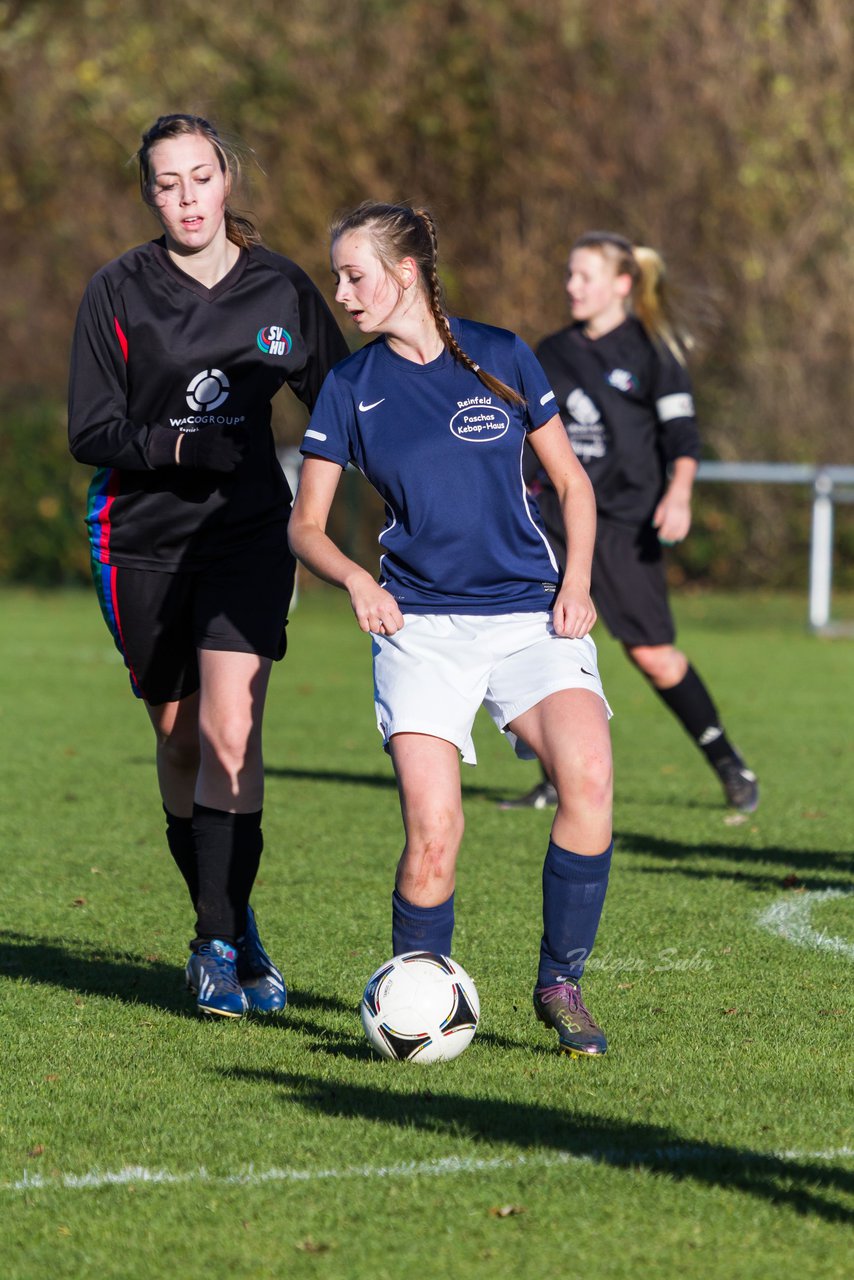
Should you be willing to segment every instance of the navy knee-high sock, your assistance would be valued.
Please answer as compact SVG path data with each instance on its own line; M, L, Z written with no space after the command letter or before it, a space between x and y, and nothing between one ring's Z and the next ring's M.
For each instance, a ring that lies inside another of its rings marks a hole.
M198 875L192 829L192 818L175 816L163 804L163 809L166 816L166 838L171 855L187 886L194 909L196 906L198 895Z
M585 856L563 849L550 840L543 868L543 928L537 986L548 986L569 979L579 981L595 940L606 893L614 841L599 855Z
M451 946L454 927L454 893L445 902L433 907L420 907L405 901L395 888L392 895L392 955L397 955L412 951L427 951L447 956L451 955Z
M195 804L192 819L194 844L198 871L198 887L196 937L191 945L194 949L203 942L216 938L233 943L245 933L249 899L258 869L263 845L263 838L260 825L262 812L234 814Z

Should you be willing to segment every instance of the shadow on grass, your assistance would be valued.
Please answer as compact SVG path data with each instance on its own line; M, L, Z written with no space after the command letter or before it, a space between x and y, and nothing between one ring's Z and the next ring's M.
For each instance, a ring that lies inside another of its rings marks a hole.
M0 931L0 977L64 989L74 993L116 999L131 1005L145 1005L179 1016L196 1020L199 1016L192 999L187 993L182 968L156 959L83 942L71 944L62 939L31 936L9 931ZM352 1012L351 1007L342 1001L303 989L290 989L288 1001L296 1007L329 1012ZM265 1023L273 1024L274 1018L264 1018Z
M296 768L265 765L264 774L266 778L311 781L323 783L345 784L396 791L396 783L394 777L371 773L336 770Z
M344 1032L322 1025L303 1015L303 1007L311 1008L311 1002L297 1003L305 993L294 993L294 1002L289 1004L290 1017L286 1020L279 1019L278 1024L282 1029L314 1037L310 1047L311 1052L358 1061L378 1061L377 1055L369 1046L362 1033L358 1009L338 1003L337 1010L349 1013L352 1019L352 1031ZM554 1057L553 1046L550 1041L547 1049L531 1045L530 1041L516 1040L492 1032L479 1030L477 1035L478 1043L505 1051L523 1051L527 1054L547 1053Z
M777 846L764 846L760 848L745 848L725 843L702 842L694 845L640 832L618 830L615 834L615 847L620 853L648 855L668 864L660 869L645 867L644 874L678 874L700 879L719 878L744 882L748 887L758 890L785 887L812 889L832 888L851 889L854 885L851 873L851 856L849 852L837 850L802 850ZM694 867L690 865L692 859L722 859L729 865L720 868ZM749 867L754 862L780 868L779 872L758 872ZM816 872L837 872L837 879L817 878ZM783 884L794 873L797 877L797 884Z
M181 970L159 960L92 944L78 942L72 945L60 938L36 937L0 930L0 976L65 989L74 993L118 999L127 1004L145 1004L183 1017L198 1016L188 1000Z
M396 782L394 776L342 770L314 769L266 765L264 771L265 777L272 779L288 779L350 785L396 791ZM507 788L499 788L475 785L468 783L464 772L462 786L464 802L467 797L475 797L496 803L507 795Z
M708 1186L743 1192L831 1222L854 1222L854 1212L831 1197L854 1193L854 1172L807 1157L791 1158L713 1143L691 1141L664 1127L565 1112L540 1105L433 1092L401 1093L392 1088L394 1073L400 1077L400 1064L387 1064L389 1080L383 1089L294 1075L274 1070L230 1069L227 1077L281 1090L280 1101L325 1116L343 1120L364 1119L395 1130L418 1130L488 1144L508 1144L525 1151L550 1151L612 1167L640 1171ZM412 1084L412 1074L405 1070L405 1083Z

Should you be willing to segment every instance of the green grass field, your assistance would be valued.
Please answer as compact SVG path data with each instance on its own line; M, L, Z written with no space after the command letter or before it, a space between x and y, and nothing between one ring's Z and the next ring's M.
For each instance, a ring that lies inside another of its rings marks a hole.
M751 819L728 815L705 763L610 641L599 635L601 673L614 709L617 844L611 886L584 993L610 1038L608 1057L588 1063L561 1058L529 1009L539 935L539 880L550 815L498 812L494 800L532 785L534 768L518 764L486 718L477 722L478 768L464 772L467 825L458 884L455 953L478 983L483 1020L471 1048L455 1062L434 1067L379 1062L366 1050L357 1012L363 982L389 951L389 894L402 831L391 773L373 724L368 647L340 594L304 591L291 625L291 652L274 676L267 721L266 851L254 899L265 944L286 969L292 1001L282 1018L224 1025L201 1022L182 984L191 917L162 836L149 728L98 615L93 594L0 595L0 713L3 727L0 1190L5 1280L204 1277L636 1277L845 1277L854 1203L851 1072L852 820L854 641L820 641L804 633L804 600L693 597L679 602L680 639L716 695L733 735L762 779L762 807Z

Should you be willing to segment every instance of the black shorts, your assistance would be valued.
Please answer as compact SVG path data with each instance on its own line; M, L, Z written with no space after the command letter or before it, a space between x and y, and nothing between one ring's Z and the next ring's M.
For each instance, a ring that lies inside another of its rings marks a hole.
M608 523L599 518L592 568L591 594L598 612L611 634L622 643L631 647L673 644L676 635L675 626L669 604L664 555L655 529L648 525L639 529ZM565 566L565 548L562 517L557 496L547 488L537 499L545 527L561 566Z
M180 700L197 691L200 683L197 653L198 649L256 654L277 661L285 655L287 614L294 586L295 566L284 532L271 543L268 537L255 555L244 552L197 571L160 572L93 563L93 574L102 612L129 672L134 693L151 705Z
M634 529L605 523L599 520L593 560L591 592L596 607L611 634L625 645L632 647L673 644L675 638L675 627L669 604L665 560L656 530L650 526Z

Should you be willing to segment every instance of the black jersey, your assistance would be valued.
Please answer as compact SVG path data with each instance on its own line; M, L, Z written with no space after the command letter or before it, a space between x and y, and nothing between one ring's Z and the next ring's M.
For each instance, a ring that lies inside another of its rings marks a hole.
M542 340L536 352L555 392L557 406L575 452L593 484L599 518L637 527L649 521L663 492L668 464L680 457L699 458L700 449L689 373L668 350L653 343L636 317L629 317L615 329L597 339L586 338L581 324L573 324Z
M265 528L286 522L291 495L277 460L271 426L271 399L285 382L311 410L327 371L349 351L325 301L306 274L293 262L260 246L241 251L235 266L210 290L174 265L162 239L132 249L100 270L87 287L78 315L72 351L69 402L69 442L75 458L98 468L90 488L87 521L94 560L109 565L170 571L202 567L254 540ZM230 424L248 432L249 448L236 470L228 474L152 464L154 438L158 438L158 461L162 461L164 429L177 433Z

